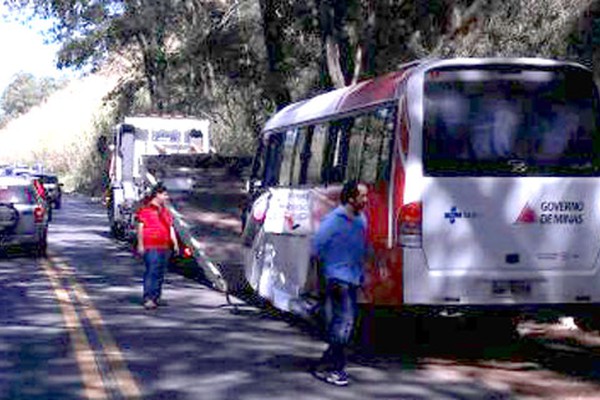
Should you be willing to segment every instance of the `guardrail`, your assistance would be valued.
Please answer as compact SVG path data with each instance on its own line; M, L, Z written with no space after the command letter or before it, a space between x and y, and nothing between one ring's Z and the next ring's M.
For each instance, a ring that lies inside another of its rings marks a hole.
M167 207L172 214L174 219L174 226L182 242L192 250L192 255L204 273L206 278L214 285L215 289L228 293L227 283L222 275L218 265L210 260L209 258L201 248L201 243L191 234L191 228L188 223L184 221L183 217L170 203ZM158 181L155 176L148 172L146 175L146 179L151 185L155 185Z

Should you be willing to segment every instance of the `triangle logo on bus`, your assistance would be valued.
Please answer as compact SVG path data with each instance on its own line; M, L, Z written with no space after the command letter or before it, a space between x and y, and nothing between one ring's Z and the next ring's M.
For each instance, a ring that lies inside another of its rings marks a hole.
M537 216L535 210L527 203L523 208L520 213L515 222L515 224L527 224L536 223L537 221Z

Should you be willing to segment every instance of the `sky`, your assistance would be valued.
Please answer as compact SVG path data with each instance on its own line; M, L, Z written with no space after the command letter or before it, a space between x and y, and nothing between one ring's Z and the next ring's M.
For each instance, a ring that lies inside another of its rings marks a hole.
M14 74L21 71L31 73L37 77L57 77L74 75L69 71L56 69L56 55L59 45L54 43L45 43L43 31L51 27L51 22L37 19L23 23L11 18L5 6L0 3L0 51L3 60L0 64L0 94L11 81Z

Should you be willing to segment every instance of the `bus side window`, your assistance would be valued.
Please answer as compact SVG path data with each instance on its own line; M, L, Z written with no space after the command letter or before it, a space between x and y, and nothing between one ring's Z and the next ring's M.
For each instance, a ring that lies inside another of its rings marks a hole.
M309 132L311 132L310 149L310 156L306 164L306 179L305 183L315 185L319 185L323 183L321 179L325 156L326 147L328 132L327 124L321 124L313 127L309 127Z
M349 135L353 124L353 118L345 118L345 119L332 122L328 127L327 141L325 147L324 162L322 168L322 183L328 184L331 183L342 183L346 177L346 169L348 162L348 151L350 143L350 139Z
M395 109L391 107L386 107L355 117L350 134L348 154L348 178L359 180L366 183L374 183L378 181L384 181L388 179L389 175L391 155L391 140L393 136L395 117Z
M264 180L264 186L267 187L275 186L279 183L278 181L281 161L283 137L284 133L279 132L269 136L267 146L265 153Z
M326 125L325 132L326 130L325 144L323 152L323 162L321 166L321 172L320 183L326 184L330 183L330 170L334 162L334 156L338 139L338 131L335 127L330 125Z
M307 178L308 168L312 154L311 151L311 145L314 132L314 126L300 128L300 134L297 141L297 145L295 149L295 153L293 169L292 185L303 185L307 183Z
M289 186L292 184L292 180L297 143L300 133L297 129L291 129L283 134L283 145L281 149L281 158L278 184L281 186Z

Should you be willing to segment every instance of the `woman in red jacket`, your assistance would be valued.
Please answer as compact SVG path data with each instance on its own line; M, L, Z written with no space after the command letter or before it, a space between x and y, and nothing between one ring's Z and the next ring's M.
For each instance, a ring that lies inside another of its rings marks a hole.
M168 195L166 187L159 183L152 190L147 202L137 212L138 225L137 232L137 252L144 257L145 268L143 290L143 304L146 309L155 309L159 303L162 291L163 278L168 265L172 250L178 253L178 244L173 224L173 218L166 206Z

